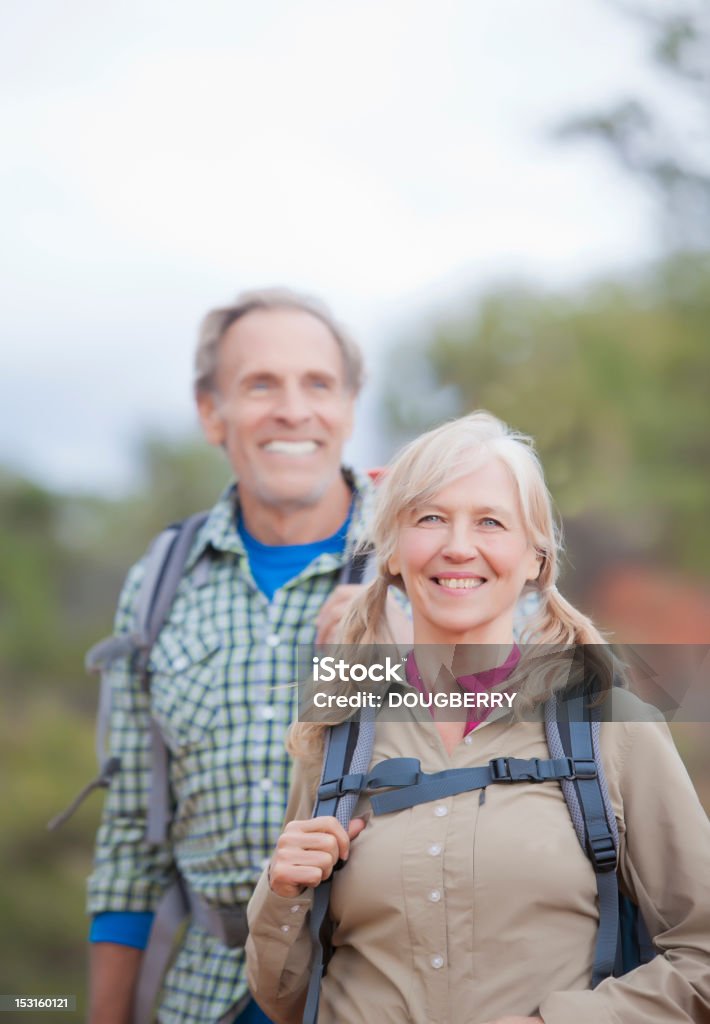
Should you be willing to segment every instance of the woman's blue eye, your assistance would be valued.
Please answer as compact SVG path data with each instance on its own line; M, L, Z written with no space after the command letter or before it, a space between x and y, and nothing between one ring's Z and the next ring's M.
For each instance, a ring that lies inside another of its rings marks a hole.
M499 521L492 517L485 517L482 521L482 523L487 524L491 524L494 526L500 526L502 525Z
M430 522L437 522L441 521L441 517L437 514L428 514L421 517L418 521L419 523Z

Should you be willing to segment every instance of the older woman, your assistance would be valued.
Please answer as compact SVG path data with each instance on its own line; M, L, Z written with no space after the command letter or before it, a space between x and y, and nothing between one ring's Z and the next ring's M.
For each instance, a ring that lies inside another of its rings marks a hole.
M331 875L338 858L348 861L333 877L329 909L334 953L321 987L320 1024L492 1024L669 1024L710 1021L710 828L664 723L645 721L630 694L621 691L626 720L601 724L601 753L619 836L618 875L620 887L640 908L659 955L627 975L590 986L599 916L594 872L576 837L560 785L494 786L483 792L465 792L372 817L367 795L361 795L347 831L332 817L311 817L325 727L301 722L294 727L290 743L297 760L285 829L250 906L249 973L256 1000L277 1023L300 1022L309 978L311 943L307 923L314 888ZM529 632L535 644L603 644L595 626L557 592L558 548L549 495L531 443L486 413L476 413L419 437L395 459L381 486L374 528L379 572L344 624L345 642L372 644L386 639L384 613L388 586L403 588L412 606L415 648L408 661L408 689L427 693L439 687L443 676L478 691L517 672L520 706L538 707L565 678L527 674L514 640L513 617L522 592L533 587L539 594L539 613ZM417 757L426 773L485 764L497 757L550 758L541 720L506 714L451 722L405 709L395 721L378 718L371 764L398 757Z

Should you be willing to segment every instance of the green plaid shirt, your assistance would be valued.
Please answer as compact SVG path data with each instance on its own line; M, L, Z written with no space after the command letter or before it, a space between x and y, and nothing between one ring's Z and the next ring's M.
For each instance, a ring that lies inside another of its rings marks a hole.
M88 883L88 912L154 911L165 888L174 880L176 867L192 889L219 906L247 902L280 832L289 786L290 764L284 748L285 733L296 713L296 645L313 643L317 613L336 584L347 555L322 554L268 599L255 585L236 523L239 508L234 487L216 504L195 542L168 619L151 653L151 691L147 696L125 658L112 666L111 753L121 758L121 769L110 785L97 838L94 869ZM206 1024L217 1021L247 993L243 949L230 949L192 923L165 981L159 1012L160 1024ZM144 838L150 774L150 714L158 721L171 753L170 778L175 807L168 845L148 845ZM118 606L115 633L132 631L134 604L144 571L140 562L129 573ZM369 481L357 477L355 506L347 541L347 554L362 538L372 490ZM191 579L191 570L205 558L210 568Z

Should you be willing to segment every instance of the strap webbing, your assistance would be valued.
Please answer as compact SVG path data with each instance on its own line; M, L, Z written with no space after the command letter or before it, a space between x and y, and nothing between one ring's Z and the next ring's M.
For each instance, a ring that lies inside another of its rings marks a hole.
M143 688L149 689L148 662L151 650L167 618L185 569L185 564L197 533L207 519L207 513L201 512L189 517L181 523L168 528L156 538L146 562L146 570L137 601L135 630L143 639L135 668L142 673ZM169 781L169 755L162 732L156 722L151 719L151 777L145 839L152 844L160 844L166 840L171 817L171 805Z
M319 884L315 890L309 921L309 929L312 945L312 955L311 970L302 1024L317 1024L320 990L325 964L325 946L321 938L321 933L327 916L333 875ZM354 731L359 729L356 721L350 720L332 727L328 734L322 772L321 781L342 776L352 747ZM324 815L336 815L339 799L339 795L335 794L329 798L317 798L314 809L313 817Z
M162 896L154 917L147 947L143 955L134 1000L132 1024L151 1024L155 1019L155 1007L172 954L176 936L188 913L188 902L181 882L178 880L171 885Z
M588 779L576 779L575 783L585 827L586 852L593 864L598 892L599 922L592 975L592 989L613 973L617 950L619 923L618 885L616 873L618 843L608 820L604 797L598 777ZM593 709L588 706L589 697L581 695L559 704L558 711L564 718L568 729L570 757L596 762L592 730Z
M507 758L496 758L484 766L448 770L431 774L410 770L411 762L419 769L419 762L412 759L394 759L380 763L365 779L363 788L369 791L377 788L394 787L387 793L372 797L371 804L375 815L401 810L426 802L438 800L465 792L479 790L495 784L540 783L580 777L577 772L584 773L596 770L585 762L577 766L569 757L551 760Z
M161 730L156 721L151 717L150 724L151 758L151 769L150 786L145 835L146 841L157 846L165 841L171 817L170 802L169 765L168 750Z
M136 632L143 637L144 643L143 663L135 665L137 669L145 673L150 652L166 620L185 569L185 565L196 534L206 521L208 513L199 511L175 526L169 527L158 536L150 550L144 578L136 605Z
M134 1001L134 1015L131 1024L151 1024L155 1019L155 1005L161 989L164 977L175 949L175 942L180 929L190 916L202 928L229 948L243 948L248 932L245 904L226 908L211 906L205 902L204 898L190 890L182 877L178 876L177 880L164 893L156 911L150 932L148 945L143 956Z

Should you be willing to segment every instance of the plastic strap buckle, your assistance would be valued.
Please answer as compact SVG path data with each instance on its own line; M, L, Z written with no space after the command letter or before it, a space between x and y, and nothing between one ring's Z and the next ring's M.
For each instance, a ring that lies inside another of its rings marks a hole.
M522 781L537 783L545 781L545 777L541 773L539 758L523 760L505 757L494 758L489 763L493 782L512 783Z
M594 865L595 871L602 873L610 872L616 869L617 857L617 852L612 835L608 834L603 836L592 838L588 837L588 846L590 858Z
M489 762L493 782L512 782L513 780L510 772L509 759L506 757L498 757Z
M593 779L597 778L597 767L594 760L580 759L573 759L571 762L574 774L573 777L578 780Z
M339 798L348 793L358 793L362 791L366 777L364 773L357 773L342 776L334 780L326 781L321 784L318 790L318 800L323 801Z

